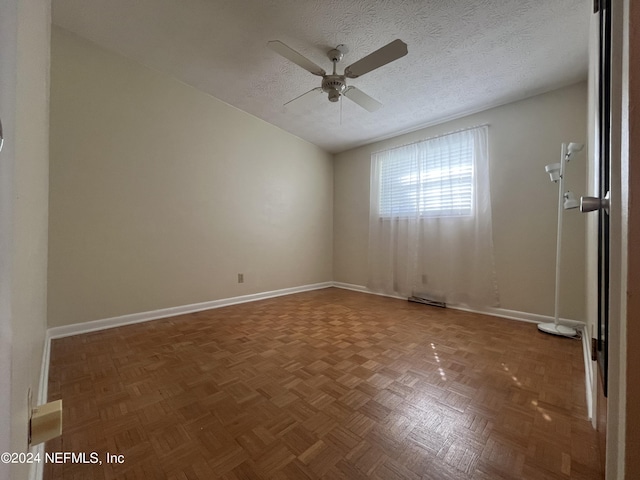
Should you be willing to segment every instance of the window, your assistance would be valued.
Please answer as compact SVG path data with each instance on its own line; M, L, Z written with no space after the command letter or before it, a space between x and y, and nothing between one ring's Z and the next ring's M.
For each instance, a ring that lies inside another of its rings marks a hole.
M372 154L379 177L379 216L386 217L420 216L431 217L469 216L473 214L474 202L474 139L472 131L467 130Z
M368 256L369 275L366 286L373 291L389 295L406 296L416 295L439 299L449 303L484 306L497 306L499 301L493 257L493 251L488 146L488 126L484 125L372 155L370 186L370 210Z

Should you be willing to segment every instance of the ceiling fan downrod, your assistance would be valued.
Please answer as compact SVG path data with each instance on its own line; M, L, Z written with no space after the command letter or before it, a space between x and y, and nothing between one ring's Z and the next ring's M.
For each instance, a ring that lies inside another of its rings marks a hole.
M330 75L324 75L321 86L323 91L328 94L329 101L334 102L338 102L341 96L347 88L345 75L337 75L337 63L343 59L343 52L339 48L333 49L328 52L328 56L333 64L333 73Z

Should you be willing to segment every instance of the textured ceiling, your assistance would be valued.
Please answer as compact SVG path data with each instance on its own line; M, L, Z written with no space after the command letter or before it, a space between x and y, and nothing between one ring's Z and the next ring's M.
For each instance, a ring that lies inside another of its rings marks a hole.
M591 0L147 0L53 0L53 22L102 46L165 73L334 153L362 144L537 94L586 79L588 58L588 28ZM349 82L385 105L372 114L345 98L340 117L340 104L330 103L324 94L283 107L286 102L320 85L320 78L285 60L266 46L269 40L279 39L330 72L331 64L326 55L327 50L343 43L350 49L341 64L343 68L398 37L408 44L409 55Z

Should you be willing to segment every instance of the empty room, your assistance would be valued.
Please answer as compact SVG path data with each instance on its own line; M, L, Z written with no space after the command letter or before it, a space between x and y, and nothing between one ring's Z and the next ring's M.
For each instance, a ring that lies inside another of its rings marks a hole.
M637 479L638 423L638 316L638 183L629 159L638 148L636 96L638 7L621 0L468 1L170 0L10 0L0 7L0 59L2 63L0 171L1 442L0 479L255 479L394 480Z

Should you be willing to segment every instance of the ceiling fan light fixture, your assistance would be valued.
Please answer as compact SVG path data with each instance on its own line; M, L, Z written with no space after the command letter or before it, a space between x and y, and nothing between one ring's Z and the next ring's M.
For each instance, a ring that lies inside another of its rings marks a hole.
M328 98L330 102L338 102L340 98L341 95L339 91L334 89L332 89L328 91Z

